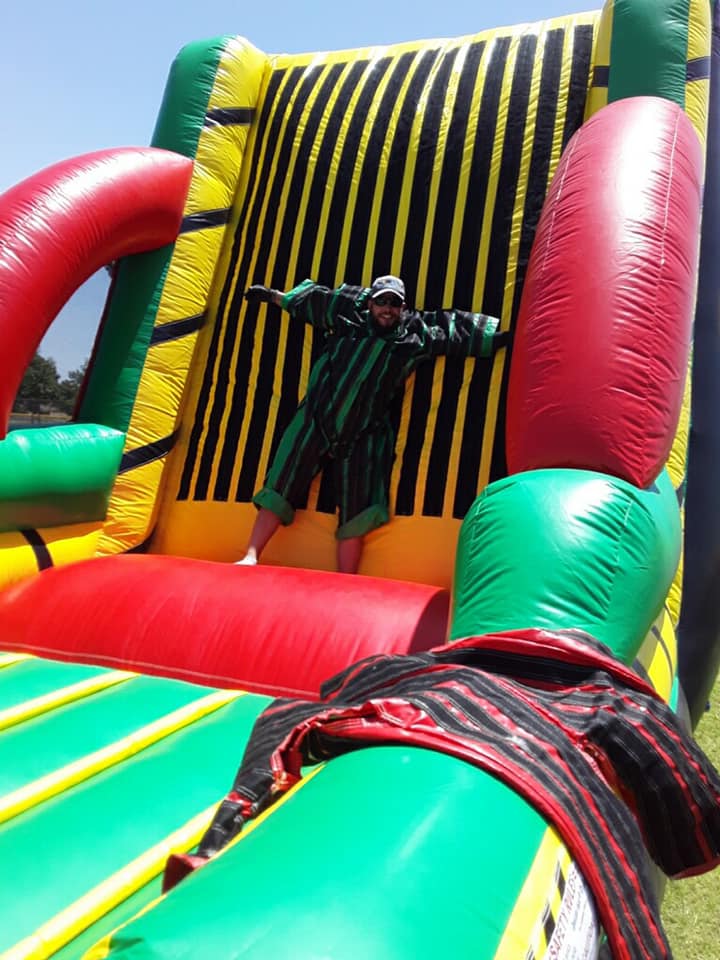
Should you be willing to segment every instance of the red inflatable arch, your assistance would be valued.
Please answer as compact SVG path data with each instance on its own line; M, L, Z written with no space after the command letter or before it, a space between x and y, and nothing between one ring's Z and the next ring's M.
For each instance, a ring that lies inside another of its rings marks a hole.
M0 196L0 292L0 341L4 345L0 359L0 440L6 435L11 408L26 369L52 321L73 292L97 270L121 256L147 251L175 241L177 236L194 163L184 156L155 148L120 148L91 153L56 164L26 179Z

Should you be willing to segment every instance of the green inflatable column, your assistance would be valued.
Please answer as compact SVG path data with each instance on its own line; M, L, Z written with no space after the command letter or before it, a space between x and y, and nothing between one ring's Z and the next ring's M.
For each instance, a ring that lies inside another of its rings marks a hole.
M487 487L472 506L463 523L458 546L451 639L521 628L583 629L611 648L621 660L631 663L664 602L680 556L681 536L680 517L674 490L665 470L648 490L640 490L627 482L604 474L578 470L546 469L513 475Z

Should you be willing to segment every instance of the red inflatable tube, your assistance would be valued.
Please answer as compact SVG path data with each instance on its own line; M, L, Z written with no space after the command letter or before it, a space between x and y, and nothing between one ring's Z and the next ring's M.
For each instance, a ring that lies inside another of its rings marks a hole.
M123 255L142 252L173 242L177 237L193 167L192 160L173 152L150 148L121 148L91 153L58 163L26 179L0 196L0 342L4 345L0 357L0 439L5 436L11 408L26 369L51 322L74 291L98 269Z
M404 653L427 648L445 642L449 610L448 591L420 584L283 567L243 567L192 559L147 555L119 555L53 568L0 592L0 648L55 659L83 662L165 676L211 686L237 688L283 696L317 697L321 682L358 659L376 653Z
M676 105L663 99L643 97L617 101L595 114L572 138L557 169L539 222L524 287L512 358L507 413L507 458L510 473L549 467L585 468L610 473L644 488L653 481L668 458L681 407L694 310L703 172L702 147L687 115Z

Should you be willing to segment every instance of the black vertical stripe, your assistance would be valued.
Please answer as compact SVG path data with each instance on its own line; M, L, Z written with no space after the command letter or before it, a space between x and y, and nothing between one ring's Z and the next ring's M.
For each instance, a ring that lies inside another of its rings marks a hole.
M466 56L458 86L445 146L430 248L429 273L426 279L426 306L430 308L456 306L463 309L473 309L473 303L448 304L442 302L453 227L453 219L472 100L477 81L477 74L486 44L482 42L472 44ZM448 476L449 460L457 417L457 408L464 371L464 361L446 359L441 398L437 413L435 430L427 470L426 490L422 513L441 516ZM445 270L436 269L436 264L445 263Z
M512 223L519 177L531 84L537 45L537 36L531 35L520 38L508 105L508 114L498 179L496 199L493 212L485 287L485 310L492 316L501 316L505 291Z
M322 471L317 501L317 512L333 513L335 509L335 492L338 482L333 461L329 461ZM322 334L318 333L313 337L310 361L311 368L321 354L324 346L324 339ZM274 442L279 443L279 435Z
M428 464L425 495L422 511L424 515L441 516L448 478L449 463L453 434L458 412L458 405L464 371L464 361L449 357L445 363L441 399L438 407L435 431ZM474 362L484 365L490 361L479 360Z
M492 45L491 53L485 74L472 156L467 198L462 224L455 287L453 294L453 305L468 304L472 303L483 222L484 205L488 187L502 85L510 44L509 37L499 37ZM488 313L484 305L479 308Z
M320 488L317 501L317 508L319 512L333 513L335 508L335 491L337 487L337 480L333 463L329 462L323 470L320 483ZM324 349L324 335L318 331L313 337L310 361L311 367L318 359ZM274 442L275 447L279 442L280 436L277 432Z
M352 237L367 238L369 234L373 199L375 195L378 175L382 160L382 152L388 136L388 128L393 107L396 103L403 84L418 54L408 52L399 57L393 66L392 72L382 96L369 134L358 181L357 200L350 229ZM361 242L350 245L346 266L346 276L356 282L368 283L373 279L369 277L361 277L366 249ZM339 243L330 244L327 254L336 257Z
M376 241L373 258L373 275L389 272L390 268L401 195L412 129L421 96L431 70L438 57L437 49L423 51L408 85L399 114L396 126L392 132L392 141L387 158L386 174L379 216L380 227ZM405 283L409 302L414 302L415 291L412 285ZM354 243L363 243L367 238L354 237Z
M196 489L191 491L192 476L201 450L204 417L212 392L212 358L217 355L224 332L221 320L223 316L233 277L233 268L236 262L241 238L245 225L249 200L252 191L249 187L235 234L229 268L224 280L219 300L217 316L213 331L208 355L209 359L204 372L188 446L188 450L179 487L178 500L186 500L193 494L195 499L204 499L203 494ZM258 125L259 129L250 169L258 171L258 162L264 139L262 133L267 130L269 118L273 110L278 90L285 75L283 71L278 71L271 76Z
M445 270L442 277L435 271L435 264L448 261L454 224L454 216L468 126L479 66L485 49L485 42L471 44L467 53L459 81L445 145L436 207L434 214L429 261L429 272L426 280L425 309L457 308L471 310L474 305L470 302L444 303Z
M336 502L336 493L338 481L337 474L339 467L334 460L330 460L323 469L317 501L317 506L318 512L331 513L335 512Z
M482 450L485 403L489 391L490 377L489 364L476 363L473 368L468 389L467 410L462 439L453 509L453 517L463 518L477 496L478 479Z
M334 64L322 72L322 81L310 108L306 113L307 97L296 103L286 128L284 141L278 156L277 171L274 187L270 197L269 221L262 235L257 256L259 270L266 276L268 264L272 269L272 282L283 288L286 284L287 263L289 258L289 246L298 231L296 219L306 176L313 174L313 170L307 170L312 148L323 114L346 64ZM275 261L269 264L270 249L278 234L276 216L282 212L278 250ZM349 78L352 88L345 88L344 101L349 97L357 82L357 73L351 73ZM302 131L294 161L290 167L291 153L299 130ZM286 206L281 208L281 196L289 179ZM318 76L312 84L312 93L317 86Z
M252 362L252 348L256 328L258 309L256 305L247 306L241 330L239 320L242 305L242 292L251 281L249 274L250 264L256 249L263 251L268 243L267 236L274 228L273 212L277 209L283 182L281 175L271 179L269 174L274 154L278 159L278 170L286 170L298 122L309 97L312 93L321 68L308 71L300 68L293 71L273 115L267 139L269 145L264 158L263 168L257 179L258 186L245 228L247 240L235 275L236 285L232 300L224 316L226 333L218 367L210 415L208 419L207 436L198 474L196 495L203 500L207 497L212 467L217 447L221 442L228 443L238 418L242 416L251 387L249 380ZM225 408L229 402L231 407L228 429L221 438L220 431ZM233 368L235 349L239 329L239 351L234 373L234 387L231 395L229 389ZM264 280L264 264L258 252L259 281ZM298 80L297 94L291 108L289 102ZM280 132L288 110L287 123L282 138ZM267 203L265 220L261 221L266 198Z
M512 312L512 324L515 321L532 245L543 204L546 195L556 122L564 37L564 31L552 30L547 35L539 89L539 103L541 107L537 113L533 144L528 173L528 181L519 242L517 261L517 273Z
M564 148L572 135L583 123L588 91L594 33L594 28L591 24L575 27L573 35L573 51L570 82L566 97L566 113L562 144Z
M329 123L333 137L326 136L321 144L312 174L312 184L309 197L307 219L299 247L296 277L299 281L309 276L317 247L317 224L320 219L329 181L332 162L343 123L347 123L338 162L329 209L332 213L326 228L333 231L331 247L337 257L341 230L346 220L345 211L362 136L366 126L368 112L380 84L391 64L391 58L385 57L370 66L366 60L354 64L340 94ZM322 281L331 284L335 275L335 268L326 260L322 266ZM362 85L350 117L348 113L351 98L362 81ZM354 283L362 282L358 276L348 280Z
M430 189L441 130L441 124L446 105L447 90L452 69L458 54L456 47L443 56L434 74L422 120L409 203L409 211L403 247L401 275L410 290L418 290L418 271L422 254L424 236L426 232L430 199ZM431 273L437 278L437 282L444 283L447 254L444 259L431 267Z
M418 272L429 207L429 187L432 177L449 80L458 51L456 47L442 56L432 80L422 121L411 190L401 270L409 299L414 301L418 285ZM434 363L426 363L416 371L407 441L404 449L395 509L398 514L409 515L413 513L415 492L428 415L430 411ZM380 260L379 243L375 253L375 268L381 273L385 262L389 268L391 244L385 256L385 260ZM447 252L444 261L432 265L433 272L440 274L443 284L447 266ZM382 232L392 244L393 232L388 229ZM397 190L399 200L400 185Z
M481 238L483 209L489 181L491 160L504 73L511 40L501 36L493 46L482 95L474 147L466 207L463 221L454 296L455 303L467 303L472 301ZM469 403L463 429L453 513L454 517L463 517L475 498L482 445L482 425L477 411ZM486 365L477 363L473 367L468 393L477 403L484 391L487 396L488 382ZM487 312L484 298L482 308Z
M435 362L427 362L418 367L414 375L413 395L405 447L402 453L402 463L398 483L395 511L398 515L412 515L415 509L415 495L418 473L428 414L431 404L433 377Z
M320 261L320 278L327 283L332 283L337 274L339 251L344 233L348 228L346 221L347 204L361 140L367 125L367 115L380 83L391 63L388 57L380 61L367 80L350 119L340 155L333 193L330 204L324 245ZM376 149L377 141L374 134L379 124L387 126L393 97L392 93L397 91L401 76L406 74L408 67L402 68L395 64L387 88L381 99L377 117L374 121L364 154L357 200L357 205L368 204L368 218L373 195L363 195L363 176L368 167L372 166L376 173L379 153ZM355 273L347 269L347 265L340 265L347 273L348 282L361 283L360 268ZM351 231L351 239L355 232L354 227ZM367 232L364 238L367 243Z
M501 317L509 258L512 222L521 163L523 144L537 42L537 36L525 36L520 39L508 104L508 118L506 126L498 180L497 193L492 219L484 300L487 312ZM492 364L478 364L470 386L468 397L468 420L480 419L485 410L490 387ZM477 487L483 435L478 430L477 443L473 445L478 457L473 466L473 496L463 504L455 503L463 512L455 515L462 517L472 503ZM501 437L501 449L504 454L504 410L499 406L494 438ZM463 478L463 483L468 483L470 478Z

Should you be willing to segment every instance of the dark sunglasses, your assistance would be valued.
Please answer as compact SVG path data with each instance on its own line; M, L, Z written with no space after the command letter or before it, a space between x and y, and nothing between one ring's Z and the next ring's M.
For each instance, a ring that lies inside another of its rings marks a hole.
M374 298L373 303L378 306L385 307L387 306L400 308L402 305L402 301L393 296L382 296Z

